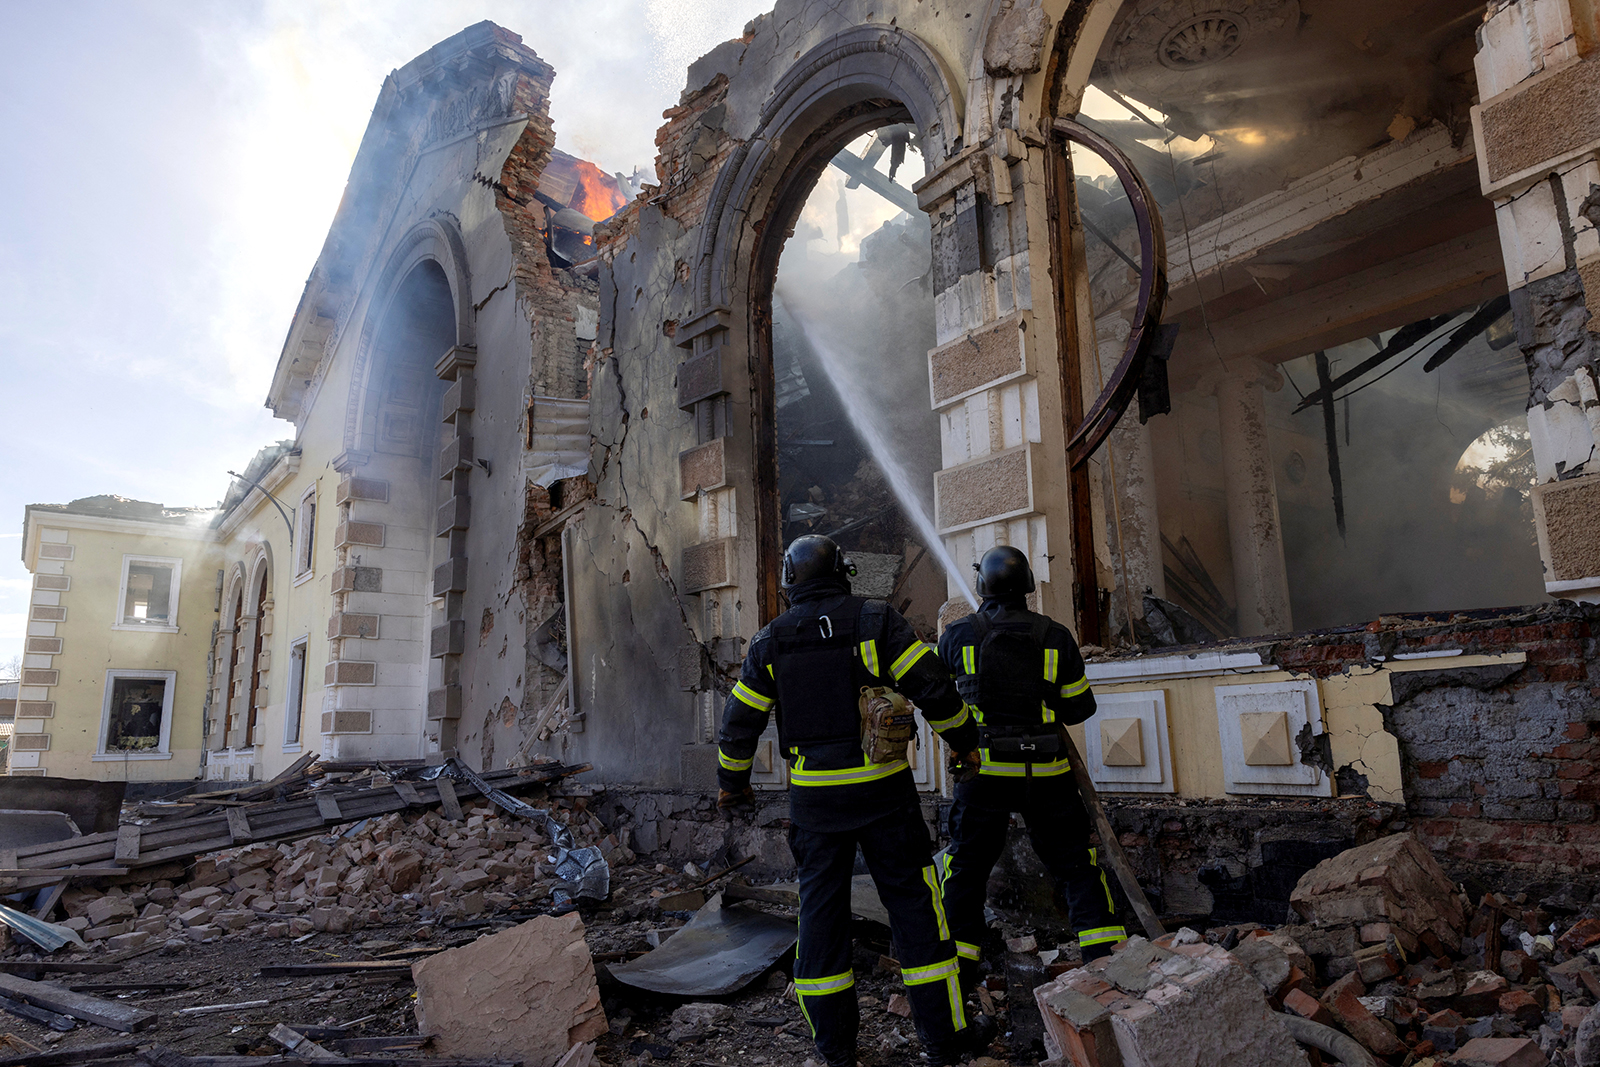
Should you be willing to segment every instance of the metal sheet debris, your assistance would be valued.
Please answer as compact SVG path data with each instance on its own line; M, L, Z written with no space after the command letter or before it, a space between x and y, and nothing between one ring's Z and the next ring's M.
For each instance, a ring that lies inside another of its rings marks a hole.
M625 984L650 991L683 996L717 996L735 993L764 973L797 942L798 924L739 903L724 905L719 893L659 948L635 961L611 966L611 975Z
M20 911L0 904L0 922L21 934L49 952L54 952L70 942L83 949L87 948L78 933L67 927L37 919Z

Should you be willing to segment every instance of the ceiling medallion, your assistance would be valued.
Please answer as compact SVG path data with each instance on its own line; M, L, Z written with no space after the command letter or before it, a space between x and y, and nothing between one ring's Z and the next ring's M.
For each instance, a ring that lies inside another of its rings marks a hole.
M1164 66L1177 70L1190 70L1215 63L1234 53L1244 40L1245 30L1238 21L1221 12L1214 12L1191 20L1168 33L1159 45L1158 58Z

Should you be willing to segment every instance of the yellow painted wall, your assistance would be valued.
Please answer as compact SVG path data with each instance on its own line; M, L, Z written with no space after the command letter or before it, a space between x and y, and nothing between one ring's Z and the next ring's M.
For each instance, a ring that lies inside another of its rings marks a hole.
M1380 706L1392 703L1391 681L1396 673L1424 670L1452 669L1522 661L1522 652L1500 656L1465 656L1388 662L1379 667L1359 666L1317 682L1324 732L1328 735L1333 767L1349 767L1368 778L1368 794L1372 800L1403 803L1401 763L1397 739L1386 731ZM1220 686L1309 680L1309 676L1279 670L1186 678L1145 680L1094 685L1095 693L1165 692L1176 796L1217 799L1227 796L1215 691ZM1084 725L1070 728L1080 752L1085 751ZM1103 792L1116 792L1114 786L1102 786Z
M75 557L63 567L72 587L59 595L67 620L55 624L63 652L53 657L52 668L60 671L60 684L49 688L47 698L55 703L53 718L39 720L19 719L19 731L31 731L37 722L51 735L50 746L39 759L49 776L98 780L169 781L192 779L199 775L202 713L207 679L206 655L215 616L217 555L205 529L152 533L133 527L116 531L75 527L73 517L35 514L35 523L43 529L65 529ZM107 669L176 671L168 759L95 758L100 743ZM142 632L112 629L119 617L123 555L178 558L183 560L177 607L178 633Z
M248 578L264 550L271 560L272 631L262 646L270 652L270 666L263 679L269 695L259 714L258 778L270 778L305 753L319 749L324 668L328 660L327 625L332 602L331 579L334 566L337 511L334 500L340 476L330 468L331 450L304 447L299 471L272 488L273 495L298 513L306 490L315 484L317 513L314 536L313 566L309 576L296 576L296 556L291 550L287 526L275 507L263 501L229 527L219 550L224 560L230 588L237 567L242 565ZM303 717L298 745L285 745L285 714L291 645L304 637L308 638Z

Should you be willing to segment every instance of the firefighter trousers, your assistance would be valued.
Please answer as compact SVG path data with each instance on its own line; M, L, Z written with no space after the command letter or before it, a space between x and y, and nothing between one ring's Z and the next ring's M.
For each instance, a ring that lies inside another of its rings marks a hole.
M985 925L983 914L989 876L1004 847L1011 813L1022 814L1033 850L1052 878L1056 904L1068 913L1086 960L1109 953L1111 946L1127 936L1118 920L1106 876L1089 844L1090 820L1075 780L1069 773L1045 777L1004 778L984 776L957 784L950 816L951 844L946 855L943 886L948 917L967 982L974 980Z
M791 826L789 840L799 871L800 919L794 978L800 1004L821 1054L831 1067L854 1067L859 1017L852 965L851 880L858 845L890 917L894 953L901 966L915 1028L933 1064L956 1063L956 1033L966 1025L959 984L959 967L946 918L930 837L915 801L852 831L824 832Z

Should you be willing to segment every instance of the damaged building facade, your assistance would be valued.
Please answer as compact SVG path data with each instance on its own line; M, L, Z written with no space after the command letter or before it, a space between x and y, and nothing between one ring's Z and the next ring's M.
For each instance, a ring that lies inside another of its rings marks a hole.
M1262 867L1305 867L1382 827L1424 820L1428 843L1462 862L1576 869L1597 859L1592 769L1594 534L1587 504L1595 433L1586 267L1599 251L1588 202L1595 144L1586 132L1595 20L1581 4L1472 2L1399 8L1290 2L1029 4L1000 0L972 13L927 4L783 4L698 62L659 136L658 185L599 230L601 320L590 396L593 494L566 541L572 689L585 729L551 750L605 768L608 781L708 789L720 706L750 634L781 609L780 546L799 532L828 532L871 563L861 582L931 631L966 608L969 565L995 543L1023 547L1039 576L1038 608L1075 624L1103 707L1078 740L1150 880L1184 908L1207 912L1224 896L1281 904ZM653 802L639 821L649 842L694 832L686 803ZM845 217L849 188L873 193L896 209L865 239ZM1205 845L1200 812L1235 812L1234 845ZM923 736L916 773L925 790L943 789L937 744ZM757 783L785 783L774 734L756 756Z
M971 563L996 543L1024 549L1040 580L1036 604L1080 633L1102 708L1077 739L1146 880L1171 911L1282 905L1298 871L1381 829L1411 824L1429 845L1464 862L1571 869L1598 861L1593 615L1600 575L1590 462L1600 429L1590 319L1600 260L1593 13L1566 0L1356 6L1307 0L992 2L971 12L931 2L785 2L697 62L658 136L657 182L637 189L556 151L546 103L553 73L516 35L485 22L439 44L386 81L342 204L292 324L267 403L296 433L243 471L214 527L205 574L217 572L201 745L206 777L263 777L314 747L330 758L461 760L488 771L544 755L595 767L638 851L697 846L707 834L719 712L751 635L781 609L780 548L800 532L833 534L859 562L858 591L888 599L927 636L967 608ZM786 775L772 735L755 759L775 820ZM946 789L936 739L922 736L913 771L931 797ZM18 732L51 733L21 709L55 704L25 678ZM783 866L782 846L753 833L746 844Z

